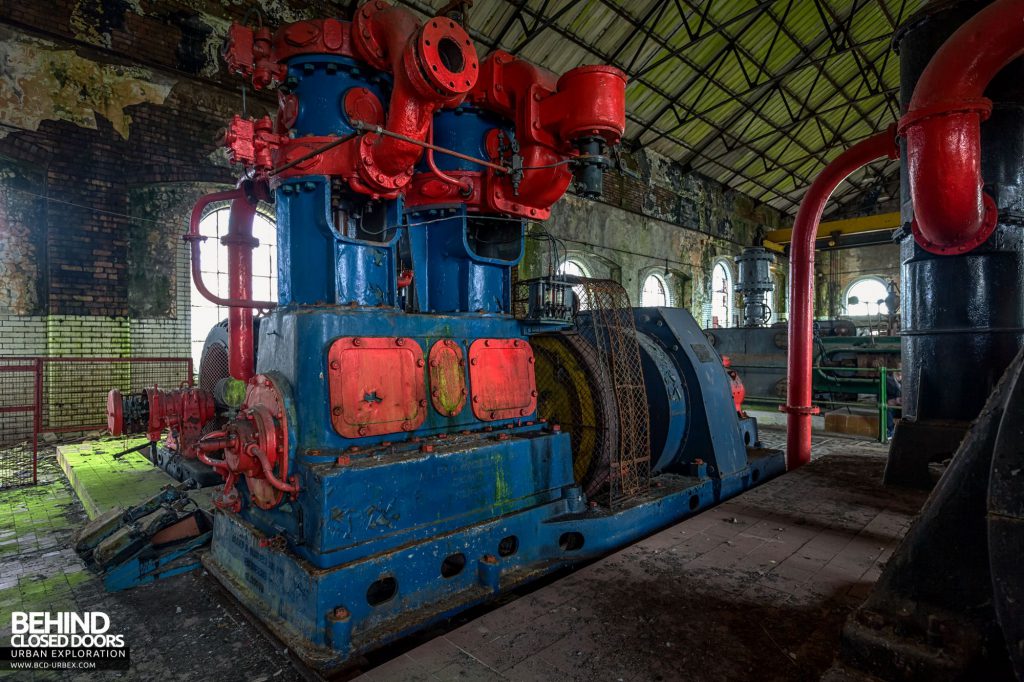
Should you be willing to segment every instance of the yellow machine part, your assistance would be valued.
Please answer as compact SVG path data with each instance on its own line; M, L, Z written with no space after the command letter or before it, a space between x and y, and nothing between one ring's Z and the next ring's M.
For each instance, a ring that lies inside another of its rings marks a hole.
M572 442L574 474L577 482L590 497L596 494L609 480L612 449L618 441L618 427L617 408L609 374L593 346L577 332L558 332L531 337L531 342L535 355L536 378L538 390L538 409L540 416L569 433Z

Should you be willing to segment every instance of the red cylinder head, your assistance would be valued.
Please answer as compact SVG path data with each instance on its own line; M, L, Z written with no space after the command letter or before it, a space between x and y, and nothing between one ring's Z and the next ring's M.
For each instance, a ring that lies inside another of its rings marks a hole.
M583 137L600 136L610 145L618 144L625 130L625 96L626 74L613 66L595 65L578 67L567 72L559 79L557 89L565 101L573 103L573 107L560 122L559 135L562 139L572 141Z

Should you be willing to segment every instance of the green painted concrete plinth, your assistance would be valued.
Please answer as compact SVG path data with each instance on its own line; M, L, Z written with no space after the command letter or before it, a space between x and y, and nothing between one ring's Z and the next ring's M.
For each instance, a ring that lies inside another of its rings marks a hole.
M68 478L73 489L82 503L88 516L92 519L115 507L127 508L138 504L150 498L165 486L177 482L138 453L130 453L118 458L114 455L147 442L145 438L121 439L117 438L57 446L58 462Z

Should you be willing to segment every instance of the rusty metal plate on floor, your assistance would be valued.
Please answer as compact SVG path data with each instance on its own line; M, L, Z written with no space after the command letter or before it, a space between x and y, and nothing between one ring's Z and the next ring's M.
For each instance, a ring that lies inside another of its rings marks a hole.
M435 343L431 348L428 360L432 404L440 415L451 417L461 412L465 405L467 396L464 355L461 346L452 339L445 339Z
M328 350L329 384L332 425L339 434L348 438L366 437L414 430L424 422L426 409L423 350L414 340L406 338L390 338L344 337L336 340Z
M528 342L516 339L478 339L472 343L469 350L470 364L470 379L473 413L479 419L486 421L521 417L532 414L536 410L537 398L533 351Z

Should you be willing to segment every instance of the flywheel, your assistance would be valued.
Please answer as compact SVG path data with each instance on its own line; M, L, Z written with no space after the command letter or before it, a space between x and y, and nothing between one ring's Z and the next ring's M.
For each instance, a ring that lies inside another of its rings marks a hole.
M610 464L614 448L619 442L618 409L609 372L592 345L576 332L566 331L530 337L535 356L536 378L538 390L538 410L541 417L558 424L570 435L572 445L574 475L577 482L588 496L592 497L607 484L611 473Z

